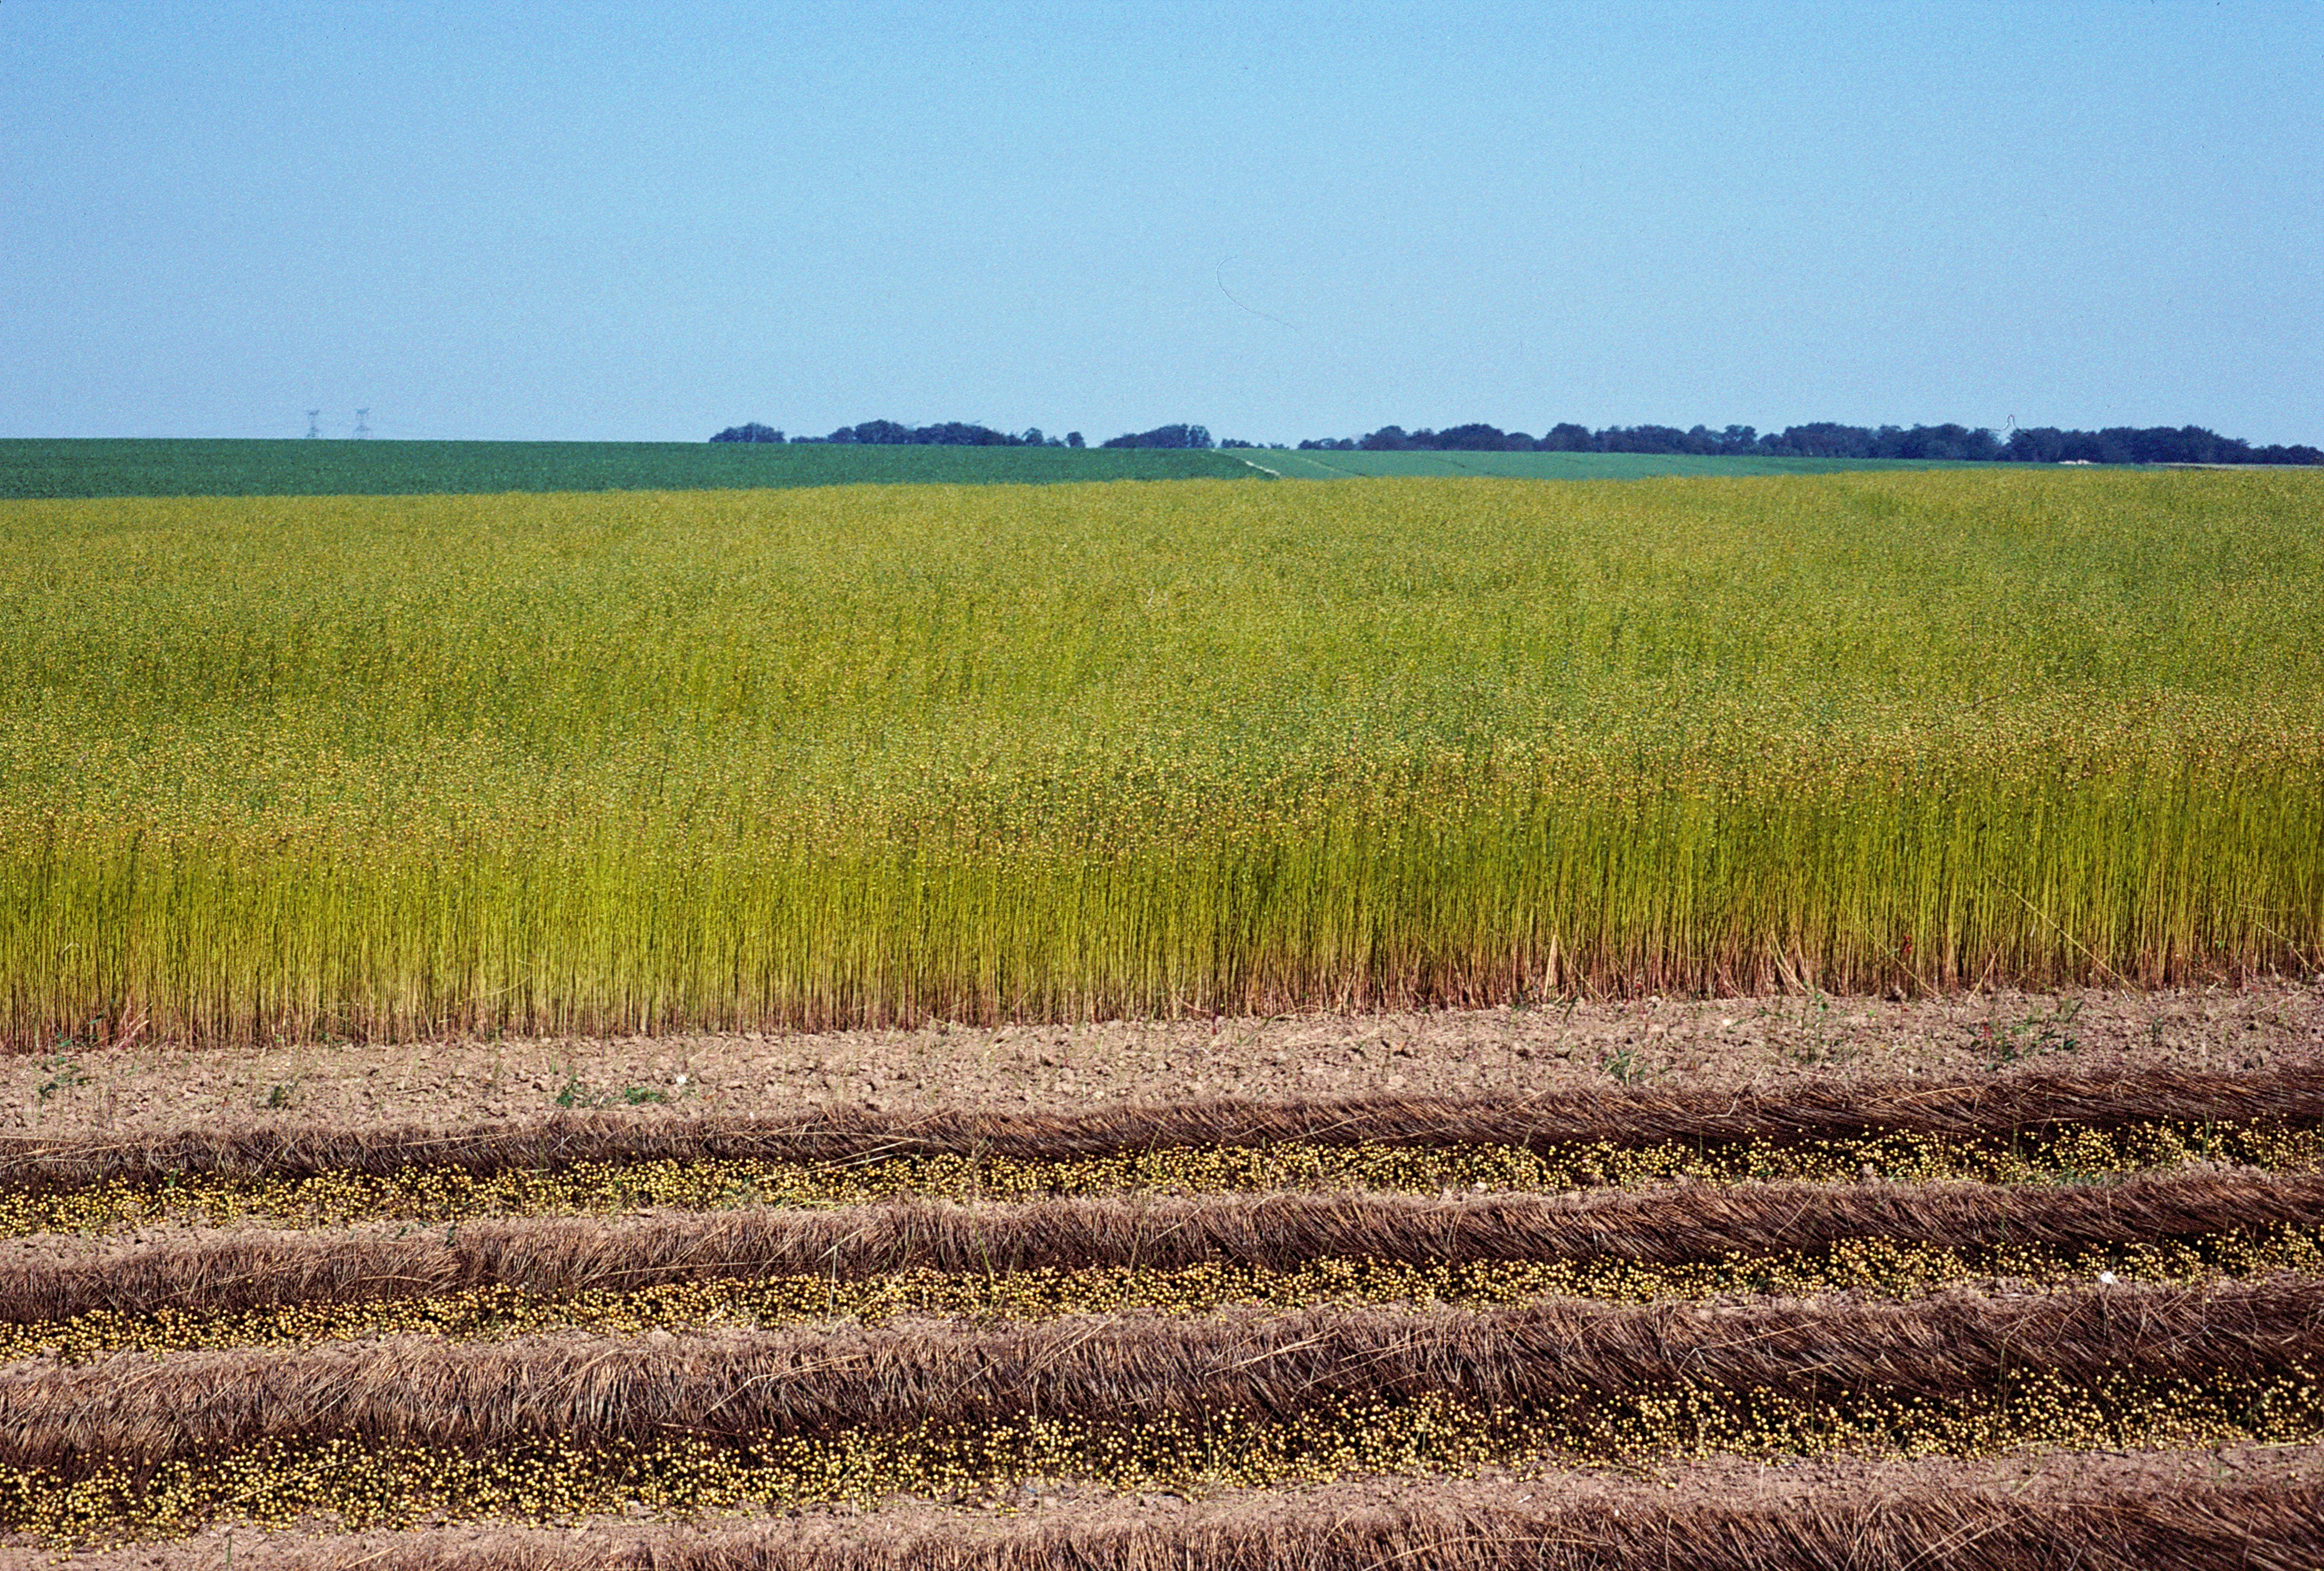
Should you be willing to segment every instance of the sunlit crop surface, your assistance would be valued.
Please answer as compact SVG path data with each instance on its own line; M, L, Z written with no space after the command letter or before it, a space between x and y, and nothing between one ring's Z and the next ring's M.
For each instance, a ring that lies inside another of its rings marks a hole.
M198 1040L1153 1012L1615 989L1933 989L1976 981L2158 980L2310 962L2324 947L2324 482L2301 475L1979 471L1559 485L1481 479L861 487L763 492L0 502L0 996L16 1044L138 1031Z

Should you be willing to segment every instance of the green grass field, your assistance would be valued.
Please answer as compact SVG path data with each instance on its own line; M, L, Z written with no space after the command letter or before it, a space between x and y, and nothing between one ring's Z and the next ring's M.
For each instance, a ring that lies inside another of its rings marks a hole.
M0 498L130 497L182 495L365 495L761 488L856 484L1012 484L1250 476L1250 469L1217 452L1161 450L682 443L287 440L0 439Z
M1939 989L1982 981L2163 980L2319 965L2324 950L2323 476L1983 470L1555 485L1493 479L1385 479L1358 489L1215 482L537 495L0 503L0 1030L19 1047L141 1032L206 1040L1248 1010L1600 991Z
M1676 476L1729 476L1985 467L1955 461L1766 457L1609 453L1398 451L1305 451L1273 449L1229 449L1222 452L1285 478L1334 479L1361 477L1474 476L1554 480L1626 479Z
M37 499L194 495L375 495L775 488L856 484L1045 484L1105 480L1258 477L1264 471L1287 478L1487 476L1536 479L1632 479L1650 476L1770 475L1968 467L1871 460L1711 457L1629 454L1216 451L684 443L0 439L0 498Z

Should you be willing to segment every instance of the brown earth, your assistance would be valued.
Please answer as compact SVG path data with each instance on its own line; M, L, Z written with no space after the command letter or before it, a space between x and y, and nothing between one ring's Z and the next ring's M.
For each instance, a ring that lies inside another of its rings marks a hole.
M1102 1104L1225 1097L1300 1099L1366 1094L1517 1095L1615 1086L1775 1089L1808 1078L1825 1084L1922 1075L1959 1079L2028 1070L2070 1073L2165 1062L2182 1069L2243 1070L2324 1059L2324 983L2273 982L2181 992L1973 993L1917 1002L1815 996L1558 1003L1531 1009L922 1029L809 1034L554 1040L475 1040L378 1046L300 1043L259 1049L73 1049L0 1060L0 1132L48 1139L250 1127L463 1126L534 1123L562 1106L780 1118L819 1110L906 1111L943 1106L1069 1112Z

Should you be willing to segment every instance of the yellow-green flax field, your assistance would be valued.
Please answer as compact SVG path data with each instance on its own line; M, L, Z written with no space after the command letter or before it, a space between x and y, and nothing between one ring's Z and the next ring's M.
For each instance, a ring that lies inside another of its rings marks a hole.
M505 1030L530 1033L1330 1006L1596 990L1932 990L1984 981L2147 983L2324 964L2324 477L2301 474L1967 471L1594 484L1424 478L1320 486L1232 482L442 496L0 502L0 1025L17 1047L137 1035L206 1041Z

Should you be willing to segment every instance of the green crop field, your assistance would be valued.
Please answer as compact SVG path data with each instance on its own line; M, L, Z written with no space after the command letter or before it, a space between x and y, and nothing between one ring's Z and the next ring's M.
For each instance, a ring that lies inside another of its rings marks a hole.
M1957 461L1735 457L1658 454L1545 452L1393 451L1333 451L1235 448L1222 452L1283 478L1325 479L1391 476L1479 476L1531 479L1628 479L1674 476L1733 476L1986 467Z
M762 488L873 483L952 484L1025 483L1250 476L1253 471L1222 453L1184 450L801 444L321 440L0 439L0 498L130 497L182 495L361 495Z
M0 511L0 1027L21 1048L142 1033L197 1041L1248 1010L1601 990L1935 990L1983 981L2165 980L2317 966L2324 952L2324 476L1990 469L1546 486L1499 479L1382 479L1360 488L1213 482L534 495L10 501Z

